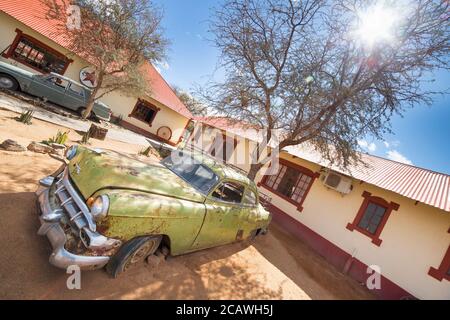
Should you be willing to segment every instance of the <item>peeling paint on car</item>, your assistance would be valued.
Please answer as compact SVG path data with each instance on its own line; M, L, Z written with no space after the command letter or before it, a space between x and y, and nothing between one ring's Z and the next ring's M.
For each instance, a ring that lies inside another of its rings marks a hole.
M109 238L119 239L124 243L136 237L150 235L163 235L170 239L170 249L172 256L224 244L248 238L255 234L257 230L266 230L270 220L270 214L258 203L252 206L235 203L224 203L200 192L163 165L150 165L119 153L106 150L100 154L79 146L77 154L68 164L71 180L85 199L106 195L109 199L109 209L106 217L96 222L98 232ZM255 184L231 169L221 169L215 164L214 170L220 174L220 180L237 181L256 193ZM77 164L80 168L79 174L74 173Z

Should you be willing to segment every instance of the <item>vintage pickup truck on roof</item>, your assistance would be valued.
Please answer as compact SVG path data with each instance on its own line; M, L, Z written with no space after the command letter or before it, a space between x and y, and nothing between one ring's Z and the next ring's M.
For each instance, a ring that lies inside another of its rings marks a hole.
M66 268L70 265L77 265L85 269L96 269L105 266L108 272L114 277L154 253L163 245L172 256L252 238L266 232L272 216L259 204L259 197L255 183L239 172L205 155L178 149L159 163L149 164L109 150L89 149L74 144L66 153L68 164L62 166L52 175L41 180L37 193L40 211L41 226L38 233L47 236L54 249L49 261L57 267Z
M43 98L51 102L76 111L80 114L84 111L88 100L91 94L91 90L79 83L73 80L55 73L45 74L35 74L15 66L0 61L0 88L12 90L18 90L39 97ZM93 116L102 120L109 121L111 116L111 110L107 105L99 101L96 101L92 110Z

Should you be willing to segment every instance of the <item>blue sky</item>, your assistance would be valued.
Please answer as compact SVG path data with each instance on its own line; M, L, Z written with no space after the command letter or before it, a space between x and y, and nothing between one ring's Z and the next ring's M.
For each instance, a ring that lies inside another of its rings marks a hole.
M204 84L213 74L216 79L221 77L220 71L215 73L219 53L207 39L211 39L213 35L208 34L208 20L211 15L211 8L219 2L211 0L154 0L164 11L164 19L163 24L166 31L166 36L172 41L167 65L159 67L162 74L169 83L188 90L197 84ZM450 174L450 95L436 96L432 106L418 106L413 109L406 110L402 117L396 115L392 120L392 128L395 134L386 136L383 141L374 141L369 138L360 140L360 145L369 153L394 160L411 163L417 166L445 173ZM450 87L450 72L440 72L435 75L436 80L433 84L433 88L445 89Z

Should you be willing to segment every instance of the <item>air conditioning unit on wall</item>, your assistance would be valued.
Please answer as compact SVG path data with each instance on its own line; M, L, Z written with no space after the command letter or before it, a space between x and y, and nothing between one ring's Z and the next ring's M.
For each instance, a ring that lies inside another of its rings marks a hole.
M352 179L350 178L330 170L328 170L328 171L324 177L323 180L324 185L329 188L334 190L342 194L346 194L350 193L353 187L352 186Z

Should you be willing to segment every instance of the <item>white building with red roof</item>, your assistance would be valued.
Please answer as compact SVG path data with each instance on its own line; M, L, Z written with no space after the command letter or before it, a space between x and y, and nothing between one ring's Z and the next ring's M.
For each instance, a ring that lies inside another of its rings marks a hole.
M279 152L279 167L274 175L263 175L264 167L256 178L260 194L265 196L274 221L309 245L342 272L348 274L363 284L371 283L373 272L369 267L380 272L380 286L370 289L382 299L404 299L408 298L431 299L450 299L450 176L445 174L366 154L361 154L362 163L355 164L345 169L329 163L310 147L303 145L287 147ZM196 118L197 124L191 137L193 141L201 139L203 150L216 156L220 153L221 160L248 170L251 153L262 139L256 127L224 117ZM231 148L222 147L222 143L215 143L217 138L230 142ZM216 149L223 149L229 152L220 152Z
M0 60L4 61L35 73L42 73L55 72L82 83L82 78L90 70L91 64L84 58L79 55L68 50L69 45L67 34L61 34L54 31L61 29L56 26L61 23L48 18L47 13L48 9L41 0L28 0L14 1L0 0L0 28L1 32L0 43ZM146 63L143 67L143 71L148 83L150 94L142 97L131 97L120 92L115 91L102 97L101 101L105 103L112 109L113 116L122 118L122 126L152 138L156 138L172 145L176 145L181 139L184 129L188 124L192 116L190 112L178 98L172 89L151 63ZM44 65L44 61L52 62Z

